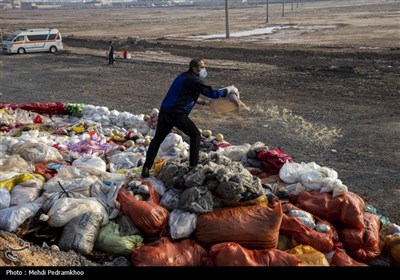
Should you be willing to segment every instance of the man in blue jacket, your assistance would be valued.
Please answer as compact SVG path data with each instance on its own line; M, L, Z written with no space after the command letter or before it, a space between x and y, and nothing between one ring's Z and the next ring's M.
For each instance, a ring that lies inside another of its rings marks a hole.
M149 177L149 170L151 169L161 144L174 126L190 137L189 167L192 168L196 166L199 158L200 142L201 137L198 129L192 120L188 117L196 103L204 105L208 103L206 100L199 99L200 94L212 99L216 99L221 97L225 97L228 93L239 95L237 88L233 86L220 89L214 89L203 82L207 75L205 64L203 58L195 58L190 61L189 70L178 75L173 82L162 102L158 117L157 129L155 135L150 144L147 153L145 162L142 168L142 172L141 176L145 178Z

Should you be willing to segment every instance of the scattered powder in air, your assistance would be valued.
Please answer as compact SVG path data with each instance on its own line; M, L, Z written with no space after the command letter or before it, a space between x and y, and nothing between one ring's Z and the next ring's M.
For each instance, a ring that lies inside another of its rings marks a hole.
M329 146L333 144L337 138L342 137L341 130L336 127L330 127L320 124L313 123L303 118L302 116L294 114L291 110L276 106L272 106L265 109L258 105L253 108L249 108L241 111L241 115L245 114L260 117L260 121L278 122L291 134L297 135L300 137L304 138L313 143L325 146Z

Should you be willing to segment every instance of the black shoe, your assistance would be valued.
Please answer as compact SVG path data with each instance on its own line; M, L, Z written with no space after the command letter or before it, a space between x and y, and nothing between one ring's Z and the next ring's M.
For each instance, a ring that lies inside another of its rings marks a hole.
M141 177L144 178L148 178L149 176L149 168L145 167L143 167L142 170Z

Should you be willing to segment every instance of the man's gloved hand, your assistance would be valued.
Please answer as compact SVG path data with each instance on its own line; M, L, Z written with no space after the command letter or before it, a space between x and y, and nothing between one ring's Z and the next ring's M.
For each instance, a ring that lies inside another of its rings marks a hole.
M233 85L226 87L227 91L228 91L227 95L228 99L235 103L239 108L240 104L240 95L238 89Z
M239 98L240 100L240 95L238 89L233 85L226 87L227 91L227 97L229 94L233 94L232 93L236 95L238 99Z
M239 90L233 85L230 86L225 87L222 89L226 89L226 97L228 97L228 99L231 94L232 94L236 95L235 99L240 99L240 97ZM229 98L232 99L232 98L233 97Z

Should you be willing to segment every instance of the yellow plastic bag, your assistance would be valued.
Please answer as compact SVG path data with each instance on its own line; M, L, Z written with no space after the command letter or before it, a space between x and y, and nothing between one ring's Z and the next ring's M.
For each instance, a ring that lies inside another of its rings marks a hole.
M6 180L0 182L0 187L6 188L10 193L14 186L26 181L37 178L43 181L44 181L44 177L40 175L36 175L27 173L23 173L25 174L18 175Z
M153 166L155 175L157 175L162 169L165 166L167 159L163 158L159 158L155 160Z
M300 266L330 266L330 265L326 258L324 254L316 250L312 247L308 245L300 245L286 251L287 252L294 255L299 259L301 260Z
M394 265L399 266L400 266L400 235L389 235L385 237L384 242L384 247L386 251L390 257Z

